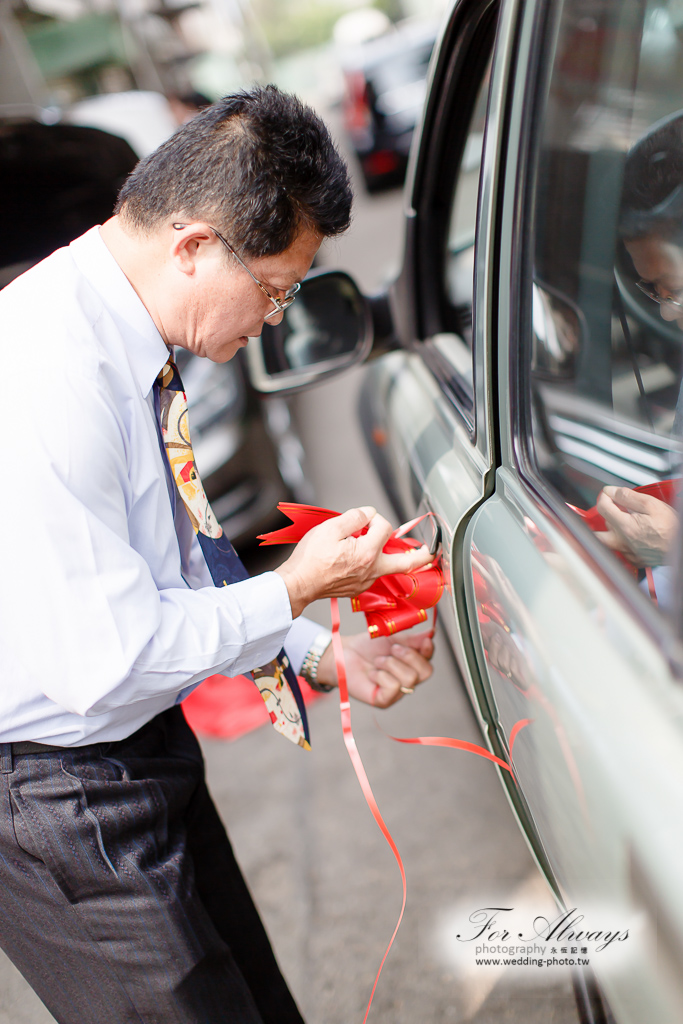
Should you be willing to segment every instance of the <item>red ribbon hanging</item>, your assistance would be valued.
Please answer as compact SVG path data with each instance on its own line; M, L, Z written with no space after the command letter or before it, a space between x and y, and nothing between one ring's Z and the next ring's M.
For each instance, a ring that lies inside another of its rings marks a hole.
M444 578L440 566L435 562L412 573L380 577L372 586L352 600L352 610L364 612L371 637L388 636L427 620L427 608L434 608L444 591ZM338 599L332 598L331 606L332 641L338 680L341 720L344 743L367 804L397 862L401 876L403 893L400 914L376 975L363 1021L366 1024L382 970L400 927L406 906L407 888L404 865L396 844L382 817L364 768L352 729L350 704L340 624ZM283 502L277 508L290 518L292 525L259 537L262 546L298 542L313 527L340 514L328 509ZM447 747L468 751L493 762L516 778L511 765L481 746L449 737L419 737L401 738L384 734L397 743ZM393 532L383 549L385 553L400 553L420 546L418 542L404 536L426 517L422 516L403 525ZM525 719L515 723L510 733L510 755L518 732L533 720Z

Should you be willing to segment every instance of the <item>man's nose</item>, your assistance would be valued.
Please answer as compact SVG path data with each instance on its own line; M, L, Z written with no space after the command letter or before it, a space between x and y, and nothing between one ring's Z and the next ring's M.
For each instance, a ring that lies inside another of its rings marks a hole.
M662 319L668 322L675 321L683 317L683 309L676 308L662 302L659 306L660 315Z
M273 313L273 315L268 317L267 320L264 316L264 323L272 325L279 325L282 321L283 315L283 311L278 311L277 313Z

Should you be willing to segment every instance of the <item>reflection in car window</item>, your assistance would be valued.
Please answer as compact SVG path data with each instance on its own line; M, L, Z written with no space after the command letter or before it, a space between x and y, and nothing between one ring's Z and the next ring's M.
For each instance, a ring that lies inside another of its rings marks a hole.
M458 335L471 350L472 344L472 318L474 267L474 245L478 196L485 121L488 98L491 63L489 59L477 96L454 192L450 213L445 278L446 292L455 317ZM470 384L472 379L472 368L470 360L469 369Z
M453 189L448 219L445 257L443 267L443 285L447 307L445 325L450 330L433 336L426 342L432 356L448 370L452 384L461 406L470 411L473 407L473 365L472 342L474 271L474 245L478 196L485 121L490 79L491 58L489 57L475 99L464 149ZM462 115L457 106L453 116Z
M671 601L671 558L678 517L668 504L678 487L653 489L660 481L680 478L682 405L680 393L683 340L683 10L677 2L628 0L608 5L601 0L565 0L547 100L534 199L535 247L531 343L529 353L533 447L537 468L568 504L587 511L599 500L605 522L594 516L587 520L629 568L635 580L666 607ZM644 486L655 494L633 491Z

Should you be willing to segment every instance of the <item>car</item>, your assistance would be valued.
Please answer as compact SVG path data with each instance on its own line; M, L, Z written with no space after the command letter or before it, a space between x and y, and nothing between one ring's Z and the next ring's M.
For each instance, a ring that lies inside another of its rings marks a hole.
M627 934L621 960L587 940L589 969L566 949L583 1021L672 1024L683 1019L683 586L680 530L683 304L683 61L679 13L672 3L638 0L458 0L450 6L432 60L424 114L413 143L405 195L405 244L401 272L385 293L367 300L346 275L317 273L302 286L296 319L266 332L249 355L254 385L286 395L369 358L360 410L372 456L400 522L429 512L447 584L438 615L490 751L515 768L499 773L512 810L560 909ZM620 528L608 536L631 557L607 547L596 500Z
M215 364L178 349L177 357L188 396L195 455L210 502L227 535L242 551L249 551L257 535L273 523L277 501L288 498L311 499L311 494L304 470L304 451L286 401L276 396L265 403L250 386L241 354L226 364ZM138 161L138 155L124 139L97 128L63 123L43 123L39 109L30 116L3 116L0 108L0 182L7 197L4 228L0 245L0 287L85 231L110 217L120 186Z
M405 177L412 135L420 118L425 96L427 71L436 36L436 27L432 22L410 22L400 24L378 38L349 47L340 55L344 88L342 103L343 127L348 142L358 161L364 183L368 191L402 184Z

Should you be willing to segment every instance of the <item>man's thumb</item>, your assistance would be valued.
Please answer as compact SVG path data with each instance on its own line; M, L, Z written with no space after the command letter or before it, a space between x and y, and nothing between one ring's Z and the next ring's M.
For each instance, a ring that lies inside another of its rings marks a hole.
M376 514L376 509L371 506L364 506L347 510L339 516L334 519L334 523L340 538L345 538L359 532L366 527Z

